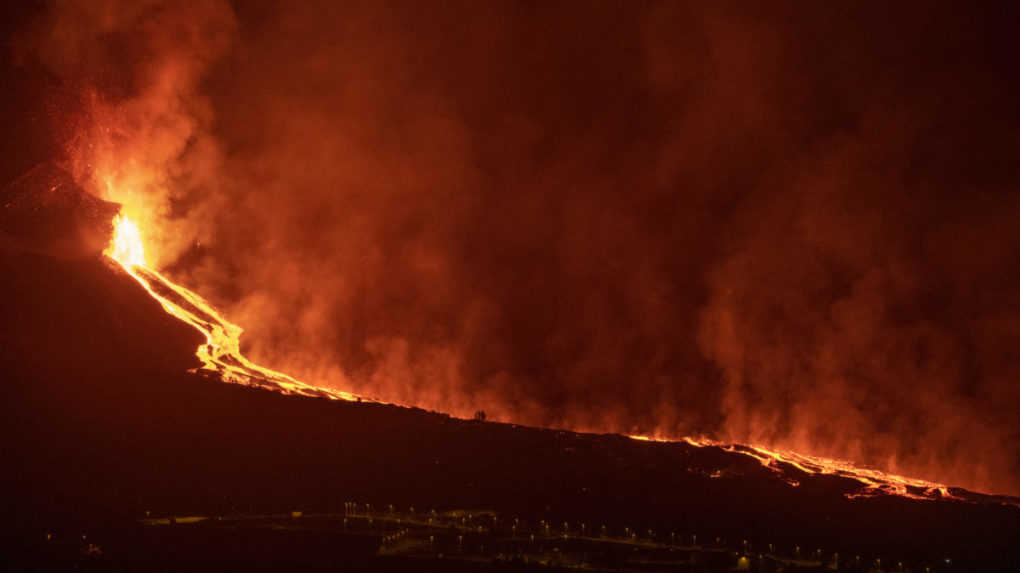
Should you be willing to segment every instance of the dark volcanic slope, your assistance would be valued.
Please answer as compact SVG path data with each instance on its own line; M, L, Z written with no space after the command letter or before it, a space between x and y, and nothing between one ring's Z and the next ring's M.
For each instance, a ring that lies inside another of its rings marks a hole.
M337 508L347 500L443 507L492 507L511 514L630 523L771 541L907 557L945 553L961 559L1005 552L1020 533L1020 509L953 502L918 502L895 498L847 500L840 495L854 486L846 480L801 476L802 486L793 489L748 457L678 444L639 443L622 437L585 435L452 420L444 416L394 407L289 397L212 381L184 372L194 364L195 333L167 315L129 278L101 260L69 262L33 255L5 255L2 259L2 364L6 384L4 448L10 464L9 511L40 531L52 523L137 515L142 511L207 512ZM722 469L724 478L705 476Z
M89 257L101 253L108 243L114 217L120 209L119 205L102 200L84 192L67 172L51 163L41 163L0 190L0 248L23 250L67 258Z
M211 514L233 511L336 510L348 499L401 506L491 508L513 516L624 524L843 551L921 560L950 556L958 561L1012 558L1009 551L1020 536L1020 509L1001 505L880 498L849 501L841 495L856 485L846 479L798 476L801 487L791 487L751 459L714 448L638 442L622 437L588 435L455 420L419 410L293 397L212 381L185 371L195 365L196 333L169 316L120 270L99 258L71 261L24 253L0 254L2 272L0 358L5 386L3 447L9 470L4 473L9 533L35 535L50 528L136 517L146 510Z

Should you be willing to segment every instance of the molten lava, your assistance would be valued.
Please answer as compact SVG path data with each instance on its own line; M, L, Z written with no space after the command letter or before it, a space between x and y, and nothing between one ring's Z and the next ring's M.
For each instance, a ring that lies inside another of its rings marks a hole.
M946 485L919 479L887 473L876 469L859 467L848 461L806 455L794 452L773 449L757 445L731 444L703 438L693 438L686 437L676 440L697 447L717 447L723 450L752 457L792 486L800 486L799 482L789 476L782 466L783 464L810 475L830 475L852 479L860 483L862 487L859 491L846 494L847 498L871 497L883 494L897 495L913 499L963 499L952 494ZM631 434L630 438L642 441L673 441Z
M114 218L114 233L110 245L104 254L121 265L126 272L135 279L161 304L165 311L197 329L205 336L206 342L198 347L196 354L202 364L202 369L215 373L225 382L272 388L284 393L351 401L360 400L354 394L311 386L282 373L256 365L243 356L240 350L240 339L243 329L223 318L210 304L197 294L171 281L146 265L144 245L138 225L122 214Z
M198 347L196 354L202 364L201 369L214 373L224 382L274 389L282 393L351 401L361 400L359 396L346 392L313 386L299 381L283 373L256 365L242 355L240 348L241 327L226 320L206 301L194 292L174 283L157 271L147 266L142 235L138 226L126 216L118 215L114 220L114 236L104 254L118 263L156 299L168 313L191 325L205 336L205 343ZM712 447L752 457L793 487L801 484L788 473L790 468L812 475L830 475L852 479L861 484L860 490L846 494L847 498L867 497L886 494L925 500L950 499L962 500L942 484L887 473L869 468L860 468L849 462L771 449L763 446L725 443L703 438L682 437L677 439L632 435L633 439L645 441L680 442L699 448Z

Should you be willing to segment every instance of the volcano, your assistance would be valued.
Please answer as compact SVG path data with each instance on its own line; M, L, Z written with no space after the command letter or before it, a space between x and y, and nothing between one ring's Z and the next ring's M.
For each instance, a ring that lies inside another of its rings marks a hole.
M299 554L307 565L382 570L406 565L393 547L418 523L423 548L435 545L441 515L454 522L468 510L506 524L504 541L478 542L472 554L451 562L453 549L419 552L448 569L489 567L511 552L509 538L555 546L556 554L585 554L579 566L624 570L656 570L682 558L687 570L835 568L853 570L1004 570L1018 566L1014 543L1020 538L1020 499L906 484L897 491L869 487L856 474L818 471L811 459L772 455L750 446L687 442L670 443L452 418L444 414L358 399L339 400L328 393L294 392L252 374L247 384L226 384L216 370L203 369L194 349L207 341L192 326L172 316L124 267L102 255L117 207L87 195L56 167L39 167L6 188L1 198L2 268L0 366L5 382L3 449L7 459L5 536L12 544L6 555L22 567L63 569L68 566L201 569L229 556L232 563L260 563L268 550L285 571ZM245 531L243 517L287 515L286 522L258 530L268 541L249 544L244 551L222 542L223 529L188 524L185 515L230 525L231 540ZM285 535L303 515L344 516L340 532L326 521L306 521L298 529L323 541L315 551ZM392 532L358 537L347 529L353 521L405 523ZM140 543L138 534L160 519L172 526ZM435 509L436 521L406 517ZM512 551L524 557L539 550L525 544ZM453 548L465 548L462 535L449 537ZM673 561L647 557L661 548ZM615 558L598 561L608 545ZM185 555L170 567L167 554Z

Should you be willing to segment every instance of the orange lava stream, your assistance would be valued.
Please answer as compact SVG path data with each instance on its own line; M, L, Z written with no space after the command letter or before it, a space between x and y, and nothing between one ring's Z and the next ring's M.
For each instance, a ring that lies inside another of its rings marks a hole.
M202 364L201 369L216 373L223 381L251 386L270 387L282 393L341 400L356 401L359 397L351 393L317 387L299 381L283 373L259 366L243 356L240 350L240 339L243 329L222 317L210 304L197 294L174 283L155 270L146 265L143 242L137 225L125 216L119 214L114 220L114 234L110 245L104 254L121 265L125 271L142 285L162 306L167 313L194 327L205 336L206 342L198 347L196 354Z
M173 282L146 264L144 246L138 226L124 215L118 215L114 220L114 237L104 254L118 263L158 301L167 313L192 326L205 336L206 342L198 347L196 354L202 364L201 369L217 374L221 381L273 389L282 393L349 401L362 401L361 397L348 392L318 387L297 380L283 373L259 366L243 356L240 350L240 339L243 329L225 319L201 296ZM801 485L779 465L786 464L808 474L837 476L854 479L862 485L861 491L845 494L849 498L890 494L915 499L963 499L951 494L948 487L942 484L887 473L874 469L858 467L847 461L817 457L752 445L732 444L701 438L686 437L672 440L631 434L632 439L647 441L681 442L697 447L714 447L752 457L792 486Z
M776 473L789 484L796 487L799 483L786 474L779 464L787 464L807 474L816 475L830 475L857 480L862 486L861 491L845 494L848 498L871 497L883 494L891 494L913 499L929 500L942 499L964 500L952 494L949 487L939 483L887 473L876 469L859 467L848 461L807 455L789 451L772 449L762 446L726 443L702 438L683 437L678 440L670 440L630 434L630 438L643 441L682 442L697 447L713 446L730 452L742 454L754 458L766 468Z

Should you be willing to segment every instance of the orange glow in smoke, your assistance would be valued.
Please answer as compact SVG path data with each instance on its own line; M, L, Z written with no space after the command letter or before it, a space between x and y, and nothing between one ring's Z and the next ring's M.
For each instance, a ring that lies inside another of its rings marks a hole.
M214 372L225 382L272 388L283 393L352 401L360 398L350 393L311 386L282 373L256 365L243 356L240 350L240 339L243 329L222 317L210 304L197 294L173 282L146 264L144 245L139 227L125 215L121 214L114 218L114 232L110 245L103 253L115 261L156 299L168 313L194 327L204 335L206 341L195 350L204 370Z
M206 340L196 351L203 370L214 373L224 382L269 388L283 393L350 401L361 399L350 393L306 384L287 375L255 364L240 353L240 339L243 329L222 317L210 304L197 294L173 282L147 264L141 230L131 219L121 213L114 220L114 233L110 244L104 254L115 261L159 302L167 312L202 332ZM811 475L832 475L855 480L862 485L860 490L845 495L849 498L866 497L887 494L922 500L962 499L951 494L948 487L942 484L887 473L874 469L857 467L851 462L771 449L763 446L726 443L703 438L686 437L671 439L631 434L632 439L643 441L680 442L699 448L714 447L753 458L793 487L801 485L783 465ZM718 478L721 474L715 473L709 477Z

